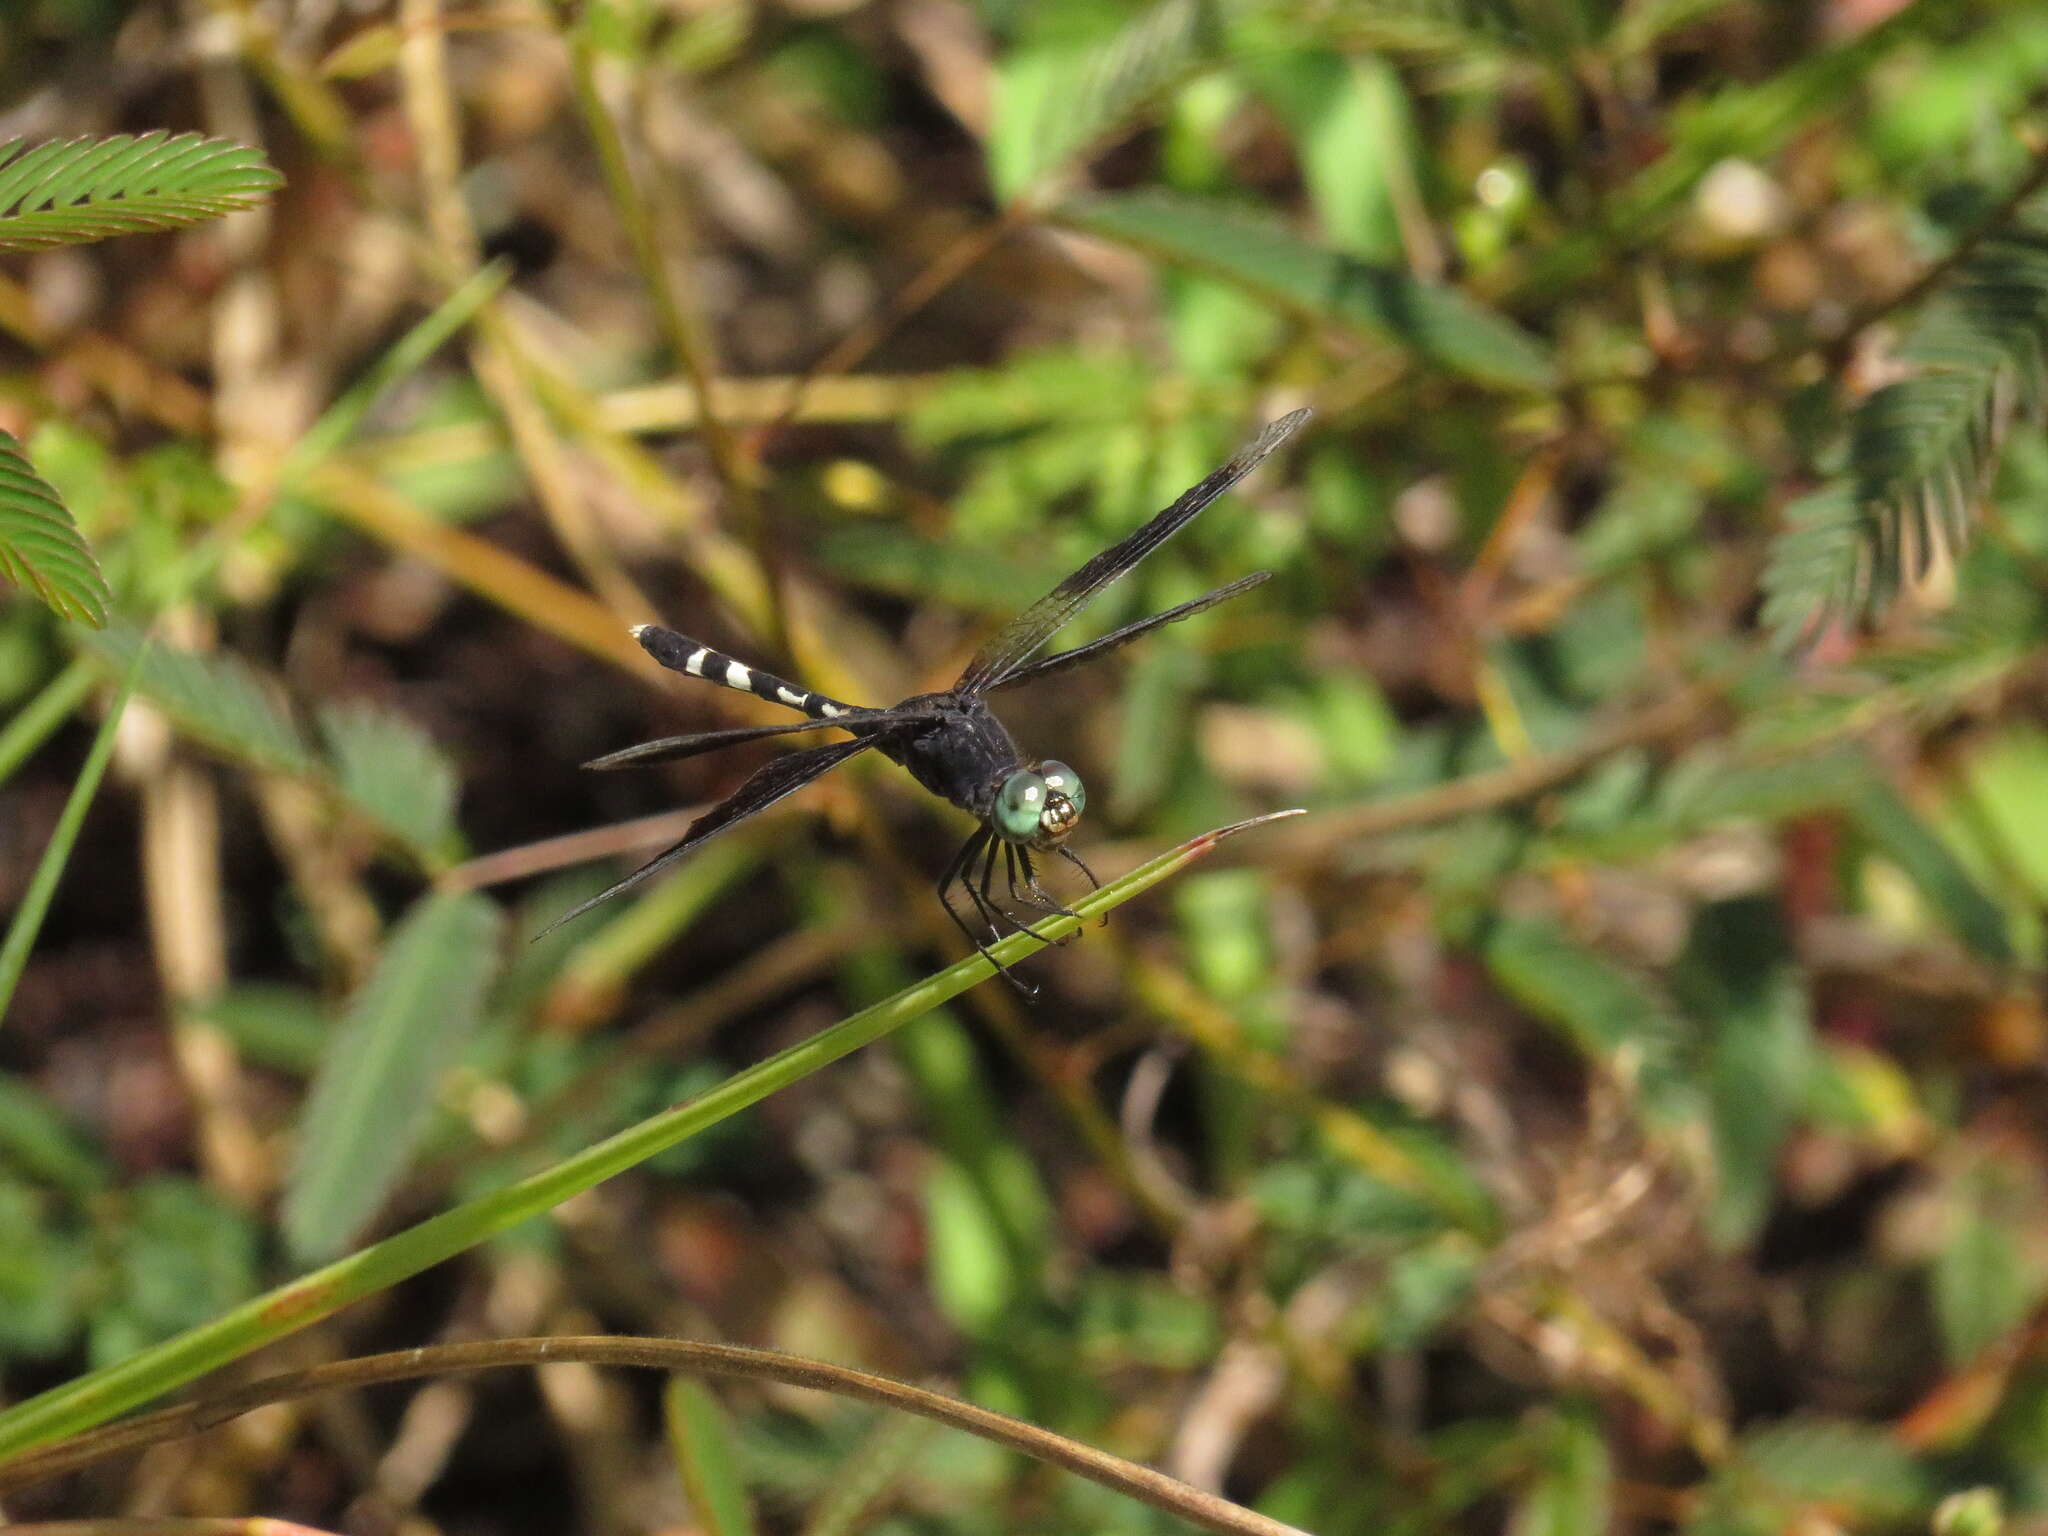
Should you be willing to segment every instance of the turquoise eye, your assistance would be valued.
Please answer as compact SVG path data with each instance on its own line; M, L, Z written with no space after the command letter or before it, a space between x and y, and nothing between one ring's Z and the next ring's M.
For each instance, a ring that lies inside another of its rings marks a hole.
M1078 775L1071 767L1060 762L1050 760L1041 764L1039 771L1050 793L1061 795L1071 802L1074 811L1077 815L1085 810L1085 791Z
M1047 802L1048 790L1046 779L1038 773L1021 769L1010 775L1003 783L996 798L991 818L997 833L1007 841L1024 842L1031 840L1038 832L1040 816Z

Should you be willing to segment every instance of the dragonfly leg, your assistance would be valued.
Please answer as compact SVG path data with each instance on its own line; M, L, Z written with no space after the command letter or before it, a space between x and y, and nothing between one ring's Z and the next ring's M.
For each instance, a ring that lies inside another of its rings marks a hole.
M990 843L980 872L977 897L985 912L996 914L1016 932L1029 933L1033 938L1038 937L1030 928L994 898L991 890L995 859L998 848L1002 849L1007 864L1014 868L1015 847L1008 842L997 839Z
M1053 897L1041 884L1036 874L1028 849L1016 848L1010 870L1010 892L1012 899L1025 902L1053 915L1077 917L1076 913ZM1017 883L1018 867L1020 863L1025 889L1020 893Z
M1056 851L1064 858L1078 868L1089 881L1093 890L1101 890L1101 883L1081 858L1063 844L1057 846ZM1101 920L1101 926L1107 926L1108 915L1105 911Z
M1035 996L1037 989L1016 977L1013 972L994 957L988 946L974 934L954 904L949 893L956 883L964 890L989 928L991 940L998 939L1000 935L981 895L976 891L969 874L974 859L993 838L992 832L984 826L968 839L951 862L937 884L936 891L940 903L967 940L994 965L997 971L1025 997Z
M1008 890L1011 899L1048 911L1058 910L1045 902L1021 893L1018 888L1018 861L1023 859L1027 877L1029 873L1028 851L1006 841L1003 845ZM1032 926L1018 921L1016 917L998 903L994 903L989 890L993 875L993 846L989 860L983 871L982 894L990 899L1018 929L1045 943L1056 942L1047 939Z

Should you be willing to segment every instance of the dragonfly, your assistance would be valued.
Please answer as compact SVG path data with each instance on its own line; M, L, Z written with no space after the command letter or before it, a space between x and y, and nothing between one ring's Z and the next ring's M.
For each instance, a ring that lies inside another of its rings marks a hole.
M939 901L966 939L1019 990L1032 991L997 960L955 904L953 891L963 892L992 943L1007 929L1042 937L992 894L998 857L1011 903L1050 915L1076 915L1042 886L1033 855L1057 856L1076 866L1096 890L1101 884L1068 844L1087 804L1080 776L1062 761L1026 759L987 701L989 695L1056 675L1249 591L1271 577L1261 570L1072 649L1041 658L1045 645L1099 595L1256 467L1310 418L1305 408L1271 423L1233 457L1120 542L1099 553L1007 623L978 650L950 688L881 708L858 707L794 684L660 625L639 625L630 633L663 668L800 711L805 720L671 736L625 748L582 765L599 772L675 761L781 735L832 728L849 738L796 750L772 759L688 827L680 840L625 877L556 920L551 929L647 882L716 834L762 811L867 751L876 750L908 771L923 788L971 814L979 824L948 864L936 887Z

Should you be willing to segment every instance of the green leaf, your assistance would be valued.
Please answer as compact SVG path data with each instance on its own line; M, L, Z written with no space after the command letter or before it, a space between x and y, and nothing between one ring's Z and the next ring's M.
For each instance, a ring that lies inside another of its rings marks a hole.
M443 865L459 847L454 815L459 781L454 767L425 733L405 717L360 700L321 708L318 719L325 755L315 750L276 688L254 667L228 652L199 653L156 645L144 660L138 686L185 734L248 766L296 776L349 803L431 870ZM118 625L91 640L88 648L115 664L133 659L140 636L132 627Z
M0 1178L0 1359L49 1357L65 1351L76 1337L89 1298L92 1257L86 1245L72 1234L53 1231L46 1221L46 1202L29 1189Z
M1211 1364L1221 1343L1219 1310L1213 1299L1191 1293L1163 1274L1093 1267L1075 1277L1080 1289L1073 1303L1072 1337L1081 1356L1108 1364L1141 1363L1157 1368L1197 1372Z
M455 815L459 779L454 767L430 737L408 718L360 700L321 708L319 721L335 780L345 798L386 830L410 844L431 866L450 856L457 842Z
M1005 1128L1002 1097L983 1071L971 1033L948 1011L937 1011L897 1037L895 1049L914 1086L937 1148L953 1161L1000 1232L1012 1266L1035 1286L1052 1246L1052 1203L1029 1151ZM901 987L909 978L906 967L892 955L873 953L853 959L866 989L879 996Z
M1377 1298L1376 1342L1383 1349L1403 1353L1421 1349L1472 1295L1483 1260L1478 1248L1461 1234L1447 1234L1434 1242L1396 1256L1387 1268L1384 1290Z
M1883 855L1900 868L1955 931L1977 954L2002 965L2012 963L2014 950L2005 913L1987 896L1950 848L1893 789L1873 772L1850 798L1849 809L1858 828Z
M112 1293L100 1300L89 1322L90 1354L96 1366L123 1359L242 1300L256 1285L257 1234L250 1220L189 1179L171 1177L149 1178L125 1193L109 1230L116 1245L108 1283Z
M1498 920L1485 941L1483 956L1496 981L1520 1006L1538 1018L1557 1026L1582 1052L1633 1083L1647 1117L1664 1127L1682 1127L1697 1109L1699 1098L1680 1061L1678 1029L1671 1006L1646 980L1570 938L1546 919L1510 916Z
M1882 1428L1849 1422L1807 1418L1769 1425L1747 1432L1733 1455L1716 1471L1696 1514L1683 1527L1688 1536L1771 1536L1801 1526L1804 1511L1824 1512L1833 1524L1851 1529L1903 1521L1923 1511L1931 1493L1925 1476L1909 1449Z
M331 1019L318 997L305 989L274 983L244 981L192 1008L193 1014L220 1028L245 1058L257 1064L302 1078L311 1076L318 1065L328 1039Z
M0 430L0 576L31 590L58 614L100 628L106 624L112 598L97 561L55 490L34 471L20 442Z
M1336 1250L1356 1252L1411 1243L1442 1229L1442 1213L1425 1199L1386 1183L1347 1163L1310 1161L1297 1158L1281 1162L1254 1175L1246 1193L1263 1221L1277 1232L1309 1237Z
M1311 40L1351 56L1380 52L1455 65L1461 83L1496 79L1508 52L1525 50L1537 39L1530 23L1540 14L1523 0L1349 0L1343 4L1280 4L1250 9L1233 28L1232 53L1253 62L1262 54L1296 49Z
M297 724L251 666L229 653L202 654L157 644L149 647L137 686L187 734L253 766L308 777L319 776L320 768ZM129 662L141 645L141 631L119 624L90 641L90 648L121 666Z
M2000 868L2010 873L2032 901L2048 903L2048 821L2040 815L2043 793L2048 790L2048 731L2027 722L2007 726L1968 752L1961 770L1975 818L1980 821L1986 835L1997 840Z
M703 1384L681 1375L670 1378L663 1395L664 1417L670 1446L698 1529L710 1536L752 1536L756 1526L746 1486L738 1467L730 1420L716 1398Z
M1594 1536L1609 1529L1613 1495L1613 1467L1609 1449L1595 1413L1583 1405L1558 1414L1543 1424L1534 1477L1519 1499L1509 1526L1510 1536Z
M1298 144L1304 179L1323 230L1333 245L1368 259L1391 262L1403 255L1396 197L1415 188L1413 127L1399 72L1384 58L1317 49L1256 56L1249 62L1260 89L1287 121Z
M1007 203L1125 126L1141 109L1212 57L1220 44L1222 5L1216 0L1159 0L1116 32L1090 37L1063 36L1015 51L1002 62L997 72L994 120L987 144L991 175L998 197Z
M24 150L19 138L0 145L0 250L22 250L93 241L117 235L182 227L259 204L283 182L257 149L195 134L170 135L160 131L144 135L46 142Z
M993 369L955 369L947 371L913 404L909 424L911 442L921 449L930 450L987 437L1004 436L1056 422L1082 425L1144 416L1154 380L1153 370L1140 358L1124 350L1047 348L1019 353Z
M2037 1229L2042 1214L2037 1183L1987 1158L1961 1173L1949 1190L1949 1223L1946 1240L1935 1255L1932 1276L1934 1310L1950 1364L1962 1365L2022 1324L2048 1287L2048 1276L2022 1245L2021 1234Z
M948 1318L965 1332L980 1337L998 1328L1027 1289L1004 1235L1003 1223L965 1166L950 1156L933 1157L925 1182L928 1269L933 1295Z
M357 995L327 1051L309 1094L283 1202L282 1225L288 1247L297 1259L325 1258L339 1252L376 1211L402 1175L427 1123L442 1074L469 1035L498 962L499 913L490 901L473 893L428 895L397 926L376 969Z
M1742 760L1719 742L1690 752L1674 765L1660 787L1655 815L1660 837L1673 838L1731 821L1769 823L1820 809L1845 805L1867 779L1870 772L1865 754L1850 748Z
M0 1159L37 1181L77 1195L105 1188L110 1175L107 1166L72 1125L56 1111L48 1099L20 1078L0 1073Z
M1851 491L1836 483L1788 503L1781 515L1782 529L1773 542L1761 580L1763 599L1761 621L1781 650L1794 650L1810 642L1834 617L1870 606L1874 601L1874 572L1863 539L1863 521Z
M1804 982L1785 935L1783 918L1774 900L1724 901L1701 911L1676 978L1680 996L1707 1045L1707 1088L1714 1157L1714 1190L1707 1216L1708 1235L1725 1247L1745 1242L1758 1232L1775 1196L1777 1155L1797 1109L1807 1097L1813 1062L1813 1035Z
M1553 382L1552 364L1543 346L1520 328L1462 293L1307 240L1282 225L1230 204L1155 191L1069 200L1052 213L1059 223L1137 248L1160 259L1233 281L1266 299L1320 321L1352 327L1406 347L1426 362L1490 385L1539 391Z
M1175 895L1175 907L1182 927L1191 975L1205 993L1236 1007L1271 986L1271 887L1265 872L1255 870L1209 871L1182 883Z

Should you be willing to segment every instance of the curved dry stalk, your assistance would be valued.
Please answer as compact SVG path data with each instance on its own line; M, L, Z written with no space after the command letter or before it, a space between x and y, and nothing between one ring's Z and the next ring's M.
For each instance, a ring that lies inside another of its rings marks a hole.
M74 1471L110 1456L198 1433L259 1407L331 1391L461 1371L570 1362L654 1369L695 1375L769 1381L831 1393L930 1419L1067 1470L1224 1536L1304 1536L1303 1532L1150 1468L1003 1414L872 1373L772 1351L700 1342L629 1336L510 1339L428 1347L354 1359L278 1375L81 1435L70 1441L17 1459L0 1469L0 1490L9 1490ZM252 1530L245 1522L228 1522L205 1533Z

